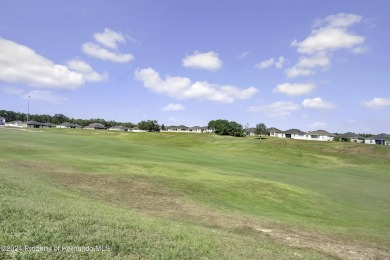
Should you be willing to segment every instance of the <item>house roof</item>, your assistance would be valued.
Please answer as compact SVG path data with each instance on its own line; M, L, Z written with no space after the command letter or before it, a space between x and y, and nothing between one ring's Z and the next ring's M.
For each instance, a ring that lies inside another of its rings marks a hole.
M0 120L4 120L5 118L0 116Z
M350 138L359 139L363 139L365 138L361 136L351 132L346 132L348 133L341 134L340 137L343 138Z
M252 127L253 128L246 128L245 131L246 132L254 133L256 128Z
M60 124L60 126L70 127L81 128L81 126L80 125L67 122L63 122L65 123Z
M37 125L41 126L45 124L42 123L37 121L27 121L26 124L29 125Z
M266 130L269 132L276 132L280 133L284 131L281 131L281 130L274 127L271 127Z
M383 133L367 138L369 140L384 140L388 138L390 138L390 135Z
M315 135L328 136L332 136L330 137L334 136L334 135L324 130L318 130L314 131L310 131L306 133L308 134L311 135Z
M289 134L294 134L303 135L306 133L298 129L290 129L285 131L282 133Z
M126 130L129 128L122 126L113 126L111 127L109 128L111 129L115 129Z
M93 123L89 125L85 128L88 128L103 129L107 128L102 124L98 123Z
M43 123L43 125L48 126L57 126L55 124L49 123Z

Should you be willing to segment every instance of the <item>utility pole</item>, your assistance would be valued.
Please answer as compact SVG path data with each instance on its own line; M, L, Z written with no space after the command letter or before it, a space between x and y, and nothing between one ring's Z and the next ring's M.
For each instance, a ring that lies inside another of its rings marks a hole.
M28 96L28 107L27 120L27 126L28 128L29 114L29 106L30 100L30 96Z

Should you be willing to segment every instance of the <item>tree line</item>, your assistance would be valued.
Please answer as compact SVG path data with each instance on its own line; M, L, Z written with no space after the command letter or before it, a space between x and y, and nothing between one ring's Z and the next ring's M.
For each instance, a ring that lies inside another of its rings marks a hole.
M43 123L61 124L67 122L77 124L83 127L87 126L92 123L99 123L105 125L106 127L110 127L118 125L122 125L131 128L135 127L138 125L130 122L119 122L112 120L108 121L104 119L97 118L87 119L78 119L70 118L62 114L55 114L54 116L45 114L29 114L28 117L29 121L37 121ZM0 110L0 116L5 118L6 122L17 121L21 121L23 122L27 120L27 114L18 112L4 110Z
M37 121L43 123L50 123L58 125L67 122L77 124L83 127L87 126L93 123L99 123L109 128L110 127L120 125L130 128L138 127L141 130L152 132L160 132L160 130L166 130L164 125L159 125L157 120L145 120L136 124L129 122L118 122L114 120L107 120L99 118L85 119L80 119L70 118L62 114L49 115L47 114L29 114L28 117L29 121ZM234 121L230 121L223 119L209 121L208 128L213 130L217 135L226 135L238 137L243 137L245 135L243 126ZM23 122L27 120L27 114L23 113L5 110L0 110L0 116L5 118L7 122L16 121L21 121ZM256 125L255 135L266 135L266 126L263 123Z

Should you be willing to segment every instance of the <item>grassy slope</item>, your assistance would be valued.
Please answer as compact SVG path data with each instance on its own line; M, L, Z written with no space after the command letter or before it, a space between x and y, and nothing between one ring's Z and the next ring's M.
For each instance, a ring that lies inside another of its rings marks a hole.
M388 248L390 244L390 174L390 147L356 144L312 142L269 138L261 141L251 138L234 138L203 134L177 134L119 133L79 130L48 129L43 132L30 132L0 128L0 162L1 224L0 245L109 245L112 251L96 253L107 257L194 258L208 257L213 259L226 258L321 258L329 255L309 250L291 248L257 231L260 227L310 231L343 243L352 243Z

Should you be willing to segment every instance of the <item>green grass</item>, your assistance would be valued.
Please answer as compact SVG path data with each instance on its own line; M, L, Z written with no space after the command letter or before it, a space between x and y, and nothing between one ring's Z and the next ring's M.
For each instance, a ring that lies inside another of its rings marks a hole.
M104 252L0 252L0 258L63 258L75 256L79 258L214 259L324 259L336 257L348 258L356 254L366 257L388 257L390 245L390 147L349 143L303 141L272 138L263 139L223 137L211 134L155 133L115 133L107 131L52 129L23 131L3 127L0 131L0 245L57 246L108 246L111 250Z

